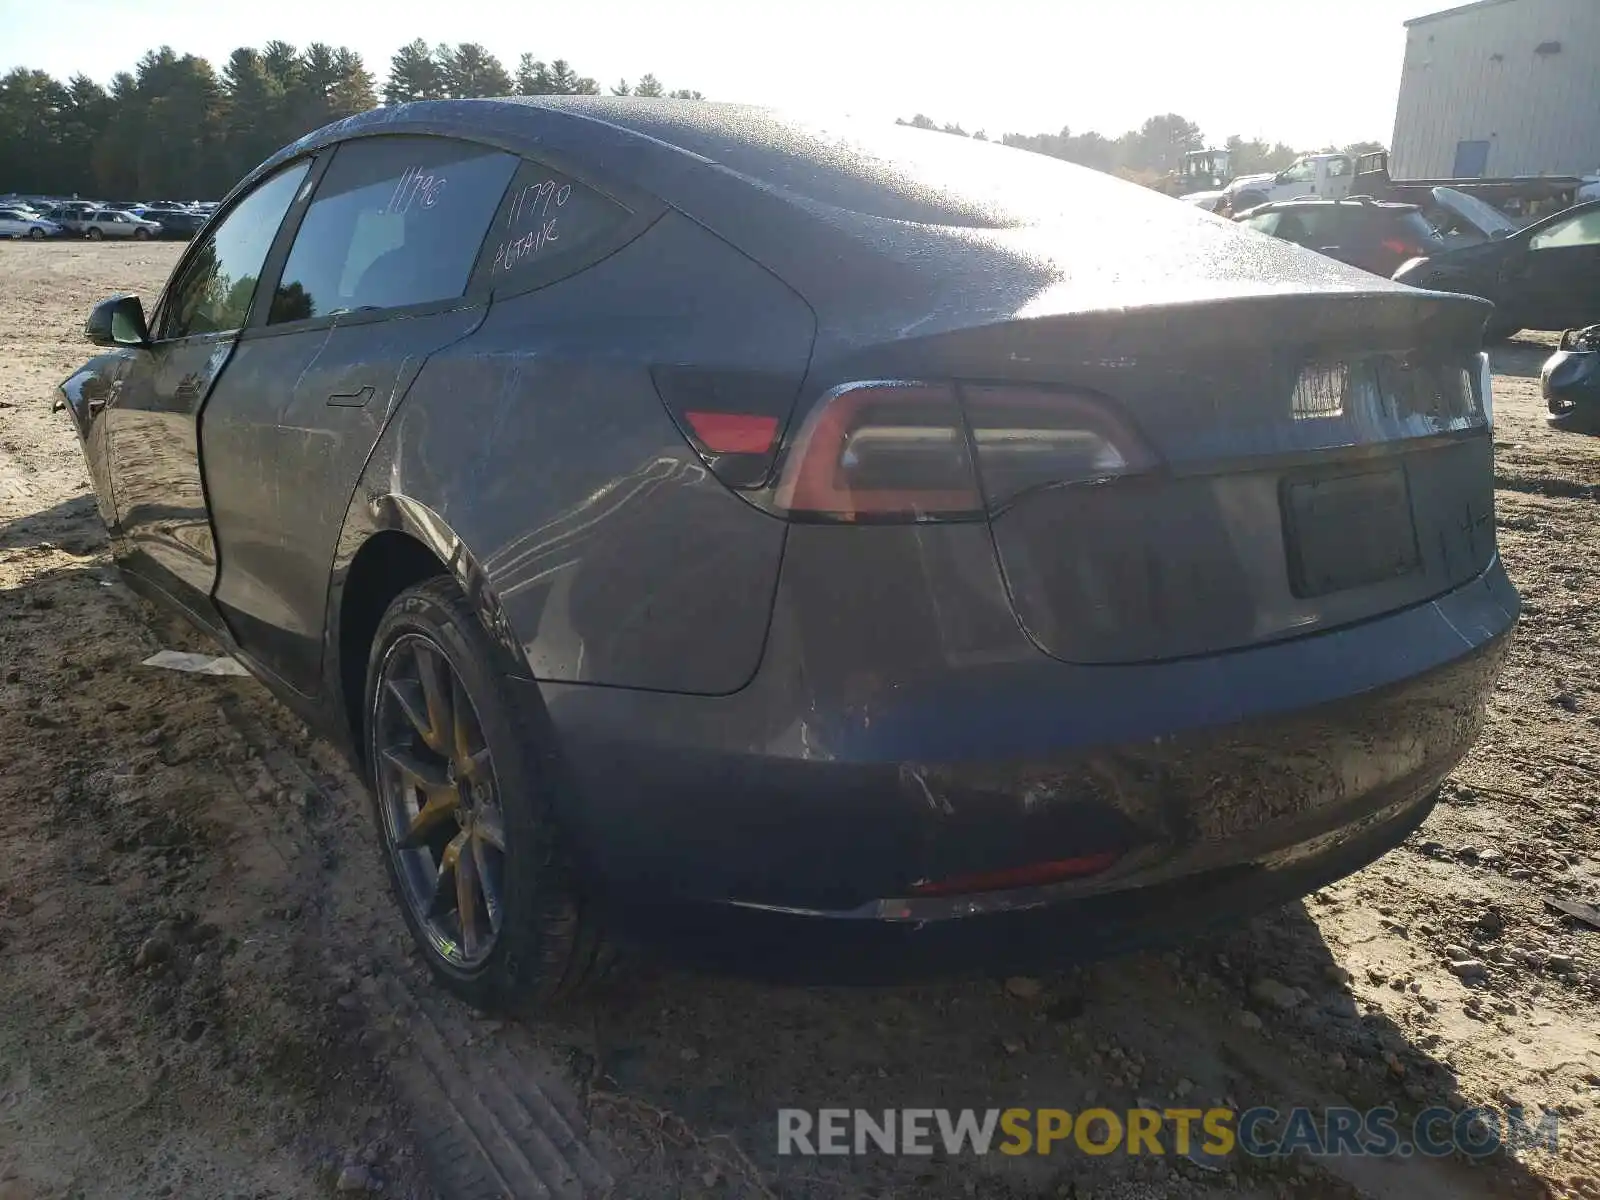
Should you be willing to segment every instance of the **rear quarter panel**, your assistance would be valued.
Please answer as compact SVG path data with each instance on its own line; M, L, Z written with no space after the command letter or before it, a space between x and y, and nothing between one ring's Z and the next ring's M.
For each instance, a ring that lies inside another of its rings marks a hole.
M351 553L363 525L380 526L392 496L435 515L477 565L503 638L514 643L533 678L707 694L735 692L754 674L764 644L784 541L784 524L749 505L711 476L668 416L649 375L654 365L683 364L780 373L798 388L809 358L815 326L809 307L772 274L686 218L670 212L632 243L581 273L538 290L495 302L479 331L430 359L369 463L353 505L343 551Z

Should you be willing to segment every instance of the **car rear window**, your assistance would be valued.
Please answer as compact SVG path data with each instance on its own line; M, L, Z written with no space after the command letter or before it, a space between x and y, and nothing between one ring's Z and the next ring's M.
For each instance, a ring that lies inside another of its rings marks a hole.
M269 324L368 309L383 309L457 298L463 294L492 217L517 164L515 156L477 144L434 137L383 137L342 142L320 183L296 236L271 306Z
M603 101L580 106L702 157L765 188L791 198L874 217L910 222L991 229L1065 223L1081 226L1098 201L1127 212L1130 206L1152 213L1166 198L1152 191L1145 198L1111 177L1061 160L979 140L909 127L746 106L718 106L713 110L673 101L624 109Z
M484 244L474 283L497 288L513 288L584 265L584 260L632 217L630 208L571 178L535 161L523 161L506 193Z

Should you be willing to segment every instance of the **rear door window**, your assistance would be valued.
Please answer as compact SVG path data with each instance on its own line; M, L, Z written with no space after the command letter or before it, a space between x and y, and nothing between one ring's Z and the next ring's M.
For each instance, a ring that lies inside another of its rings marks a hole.
M478 285L511 290L537 285L586 266L615 245L614 238L634 217L629 207L564 174L534 161L523 161L497 213L476 272Z
M518 162L513 155L474 143L434 137L378 137L341 143L297 232L273 300L269 324L361 311L390 309L457 299L463 295L491 222Z

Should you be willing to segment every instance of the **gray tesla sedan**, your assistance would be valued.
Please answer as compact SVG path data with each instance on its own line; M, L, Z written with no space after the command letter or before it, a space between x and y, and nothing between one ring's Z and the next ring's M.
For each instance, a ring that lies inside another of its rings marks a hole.
M285 148L234 189L151 307L119 295L93 310L86 334L105 349L63 385L121 566L132 584L205 628L364 770L400 910L438 976L478 1004L549 1000L596 979L619 944L660 946L714 968L806 979L873 979L1032 967L1174 938L1295 897L1371 862L1414 829L1477 733L1519 606L1496 553L1484 302L1405 288L1050 157L933 132L686 101L577 98L413 103L346 119Z

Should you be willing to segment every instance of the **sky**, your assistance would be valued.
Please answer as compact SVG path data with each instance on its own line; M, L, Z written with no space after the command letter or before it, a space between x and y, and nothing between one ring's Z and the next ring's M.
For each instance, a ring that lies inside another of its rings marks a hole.
M522 51L547 60L560 57L604 85L652 71L669 87L694 87L713 99L785 105L805 104L887 118L919 113L992 134L1097 130L1113 137L1153 114L1174 111L1198 123L1213 143L1233 133L1287 142L1302 151L1364 139L1390 140L1404 44L1403 21L1461 0L883 0L815 0L779 5L767 0L580 0L576 2L429 0L0 0L0 72L22 64L64 78L80 71L102 82L162 42L221 64L233 48L278 38L299 45L316 40L357 49L381 83L393 51L409 40L481 42L513 71Z

